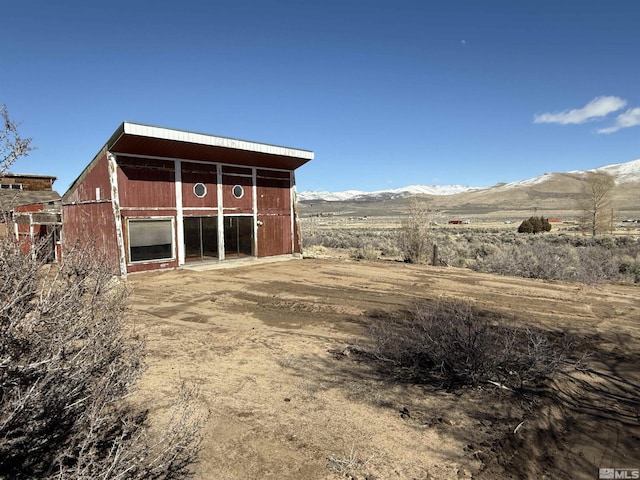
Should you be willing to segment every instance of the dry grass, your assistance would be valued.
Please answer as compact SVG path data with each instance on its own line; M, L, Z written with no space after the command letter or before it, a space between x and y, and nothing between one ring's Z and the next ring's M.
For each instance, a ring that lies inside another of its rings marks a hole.
M364 474L365 467L369 464L374 457L372 456L362 461L352 446L350 451L347 455L337 456L331 455L327 457L327 468L332 471L343 477L355 480L362 474L362 478L366 478Z
M167 409L166 399L183 380L198 380L204 408L212 410L211 420L203 429L203 444L195 479L339 479L340 469L355 478L490 479L558 477L569 469L579 478L590 478L604 458L609 462L629 466L636 458L639 430L636 417L640 380L637 366L639 298L636 287L629 285L588 285L497 276L460 269L387 262L352 261L348 257L337 260L303 260L225 270L160 272L131 276L136 324L148 334L149 368L142 380L141 398L152 411ZM543 330L566 329L576 336L575 352L590 351L592 355L581 369L558 373L532 405L523 395L488 383L454 390L442 389L436 384L418 384L384 374L356 351L372 347L365 332L374 310L390 316L406 310L420 299L434 303L446 299L464 299L479 310L488 311L512 325L529 325Z
M437 247L436 265L474 268L479 271L531 278L574 281L588 283L611 281L640 282L640 238L628 235L595 237L563 233L533 234L521 234L511 231L465 227L454 229L437 226L429 229L420 243L421 258L427 257L427 263L433 263L432 254L425 255ZM393 229L372 227L368 228L341 228L309 230L305 224L303 231L305 256L325 258L331 255L330 249L343 249L350 258L372 260L406 260L406 228L400 227Z

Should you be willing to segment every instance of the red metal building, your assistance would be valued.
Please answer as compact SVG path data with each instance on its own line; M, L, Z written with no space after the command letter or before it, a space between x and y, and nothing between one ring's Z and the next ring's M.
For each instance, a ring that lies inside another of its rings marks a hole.
M295 203L295 170L313 158L314 152L247 141L124 122L62 197L63 249L69 249L77 245L93 247L115 271L122 274L154 269L179 267L189 262L221 261L242 257L295 256L301 253Z

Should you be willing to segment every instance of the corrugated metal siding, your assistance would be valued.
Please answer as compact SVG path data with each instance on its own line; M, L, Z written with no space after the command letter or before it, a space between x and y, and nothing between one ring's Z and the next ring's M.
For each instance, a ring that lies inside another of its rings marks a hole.
M8 185L21 184L21 191L52 191L52 186L56 178L56 177L51 176L20 174L12 174L7 173L3 174L0 174L0 183Z
M184 208L202 208L209 207L213 208L217 207L217 177L215 164L199 164L182 162L182 200ZM202 198L197 197L194 192L194 187L197 183L201 183L205 185L207 191L205 196Z
M175 209L157 209L133 208L121 209L123 222L125 218L138 217L166 216L174 217L175 215Z
M257 177L273 178L282 179L289 181L291 176L291 172L289 171L274 170L266 169L257 169Z
M290 208L291 204L290 197L290 179L285 180L257 177L257 205L259 213L285 213L290 214Z
M291 243L291 217L288 215L258 215L258 220L263 223L258 228L258 257L288 254L292 254Z
M178 265L177 260L173 261L167 262L157 262L141 264L135 264L127 266L127 273L134 273L154 270L172 268L176 268Z
M106 265L116 273L120 275L119 256L112 206L110 202L90 203L72 205L63 205L62 209L63 229L63 254L77 247L84 248L90 251L94 257L103 259Z
M176 202L175 195L175 169L174 162L167 161L120 157L116 158L118 163L118 185L121 208L130 207L175 207Z
M183 216L186 217L212 216L217 216L219 211L215 208L207 209L194 209L185 208L183 211Z
M258 256L266 256L286 254L292 254L291 209L291 188L290 172L261 169L257 169L256 186L258 217L262 224L258 229Z
M252 169L250 168L243 167L239 167L227 165L222 165L222 170L223 174L235 174L251 176L252 174Z
M44 204L40 203L33 203L35 204L23 205L17 206L13 209L15 213L23 213L40 212L44 211Z
M223 173L222 178L223 200L223 206L225 210L233 210L237 213L251 213L253 209L252 190L252 178L250 177L240 176ZM233 188L237 185L243 186L244 194L242 198L236 198L233 194Z
M111 190L109 181L108 166L106 150L103 150L98 159L91 170L84 172L84 177L77 184L74 189L65 199L65 203L78 203L92 201L96 201L96 188L100 189L100 200L111 200Z

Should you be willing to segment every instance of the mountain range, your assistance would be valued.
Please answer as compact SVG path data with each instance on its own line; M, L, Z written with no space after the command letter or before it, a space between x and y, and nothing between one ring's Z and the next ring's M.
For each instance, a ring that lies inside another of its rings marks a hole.
M457 185L441 186L430 186L414 185L402 188L369 192L350 190L342 192L299 192L298 198L302 215L312 214L393 216L405 213L411 198L418 197L429 203L430 207L446 216L490 216L498 218L518 217L529 212L538 212L550 216L568 217L577 215L576 201L580 194L583 179L588 172L603 172L613 176L616 183L613 196L616 211L621 216L640 217L640 159L629 162L604 166L596 169L548 173L529 179L507 183L500 183L490 187L477 187Z

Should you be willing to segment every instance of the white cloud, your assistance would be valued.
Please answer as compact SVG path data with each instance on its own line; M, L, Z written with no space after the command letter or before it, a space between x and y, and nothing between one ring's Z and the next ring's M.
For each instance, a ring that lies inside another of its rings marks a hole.
M596 132L606 134L615 132L621 129L640 125L640 108L633 108L619 115L616 119L615 125L611 127L600 129Z
M595 98L583 107L578 109L567 110L555 113L545 113L534 116L534 123L556 123L564 125L569 124L580 124L592 119L605 116L611 113L619 110L626 106L627 102L619 97L611 96L603 96Z

